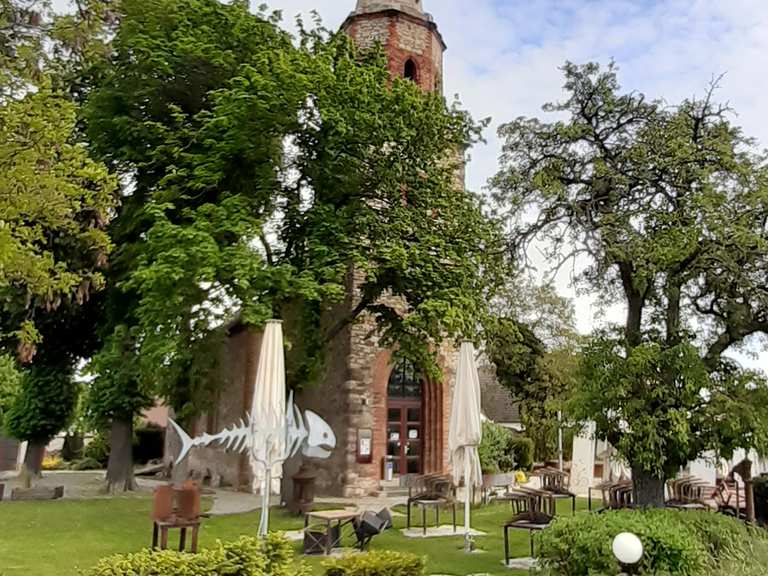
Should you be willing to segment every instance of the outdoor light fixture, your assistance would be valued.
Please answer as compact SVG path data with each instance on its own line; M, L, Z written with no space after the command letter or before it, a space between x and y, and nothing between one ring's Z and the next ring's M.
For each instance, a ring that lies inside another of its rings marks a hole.
M636 535L629 533L622 533L615 538L612 545L612 549L613 553L627 574L632 574L638 568L644 554L644 550L642 542Z

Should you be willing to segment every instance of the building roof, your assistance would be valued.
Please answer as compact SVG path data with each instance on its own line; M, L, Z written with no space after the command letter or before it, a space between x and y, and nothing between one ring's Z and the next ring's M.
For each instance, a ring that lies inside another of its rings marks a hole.
M513 400L510 392L503 386L499 382L496 376L496 371L494 366L489 363L483 363L478 368L482 398L482 406L483 412L488 419L499 424L517 424L521 423L521 419L519 411L519 407Z
M379 12L394 9L423 19L432 20L432 16L424 12L421 0L358 0L353 15L365 14Z

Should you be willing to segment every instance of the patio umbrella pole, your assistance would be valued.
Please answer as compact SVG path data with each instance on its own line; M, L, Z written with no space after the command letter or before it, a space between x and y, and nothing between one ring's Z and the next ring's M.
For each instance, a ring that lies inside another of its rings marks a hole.
M261 519L258 534L260 538L266 537L268 533L269 521L270 494L271 490L271 466L265 466L265 471L262 489L262 508Z
M465 522L465 552L468 553L472 552L472 544L470 530L471 497L472 491L472 484L470 480L471 474L471 463L467 453L469 449L465 447L465 484L466 488L464 520Z

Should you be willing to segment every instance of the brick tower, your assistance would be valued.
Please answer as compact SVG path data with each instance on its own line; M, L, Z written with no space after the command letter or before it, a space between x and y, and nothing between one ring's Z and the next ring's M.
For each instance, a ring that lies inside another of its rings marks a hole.
M338 440L330 459L311 463L317 474L317 489L321 494L357 497L377 493L397 484L399 475L445 473L448 468L448 434L451 394L457 355L454 347L447 342L437 350L437 362L442 374L440 378L428 378L418 366L394 359L393 350L382 344L373 315L363 314L356 322L344 328L325 349L325 373L318 383L301 391L296 400L301 409L313 410L330 424ZM363 50L380 43L386 54L391 75L412 79L425 91L442 91L443 54L446 48L433 18L422 10L422 0L358 0L356 7L341 27ZM230 329L228 345L222 361L222 378L228 385L221 391L216 410L200 420L197 431L217 431L239 420L250 405L258 360L259 335L238 325ZM189 456L189 469L214 483L249 488L251 477L247 459L216 449L202 449ZM330 316L341 317L354 308L360 299L358 275L351 270L346 298ZM289 479L297 472L300 461L295 459L285 464L284 478ZM455 183L463 188L463 174L459 171ZM394 309L404 304L395 298L390 304ZM290 482L284 482L286 497L290 498Z
M348 496L366 496L393 485L387 479L410 474L444 473L448 463L447 440L452 384L456 358L455 350L449 345L442 346L437 354L443 377L435 380L426 377L416 365L393 361L393 351L381 345L374 317L364 314L333 341L327 351L327 378L323 384L303 392L299 399L303 406L315 410L329 421L337 436L337 449L329 461L317 463L319 491ZM432 16L424 12L421 0L358 0L355 9L341 26L362 51L380 43L385 53L392 76L409 78L425 91L442 91L444 41ZM350 279L348 298L343 307L353 308L359 299L357 280L354 273ZM463 186L462 174L457 174L457 185Z
M342 26L342 30L346 31L361 49L371 48L376 42L381 44L388 58L390 72L395 76L411 78L425 91L442 91L443 63L443 56L446 46L436 24L431 15L423 11L421 0L358 0L356 9L351 13Z

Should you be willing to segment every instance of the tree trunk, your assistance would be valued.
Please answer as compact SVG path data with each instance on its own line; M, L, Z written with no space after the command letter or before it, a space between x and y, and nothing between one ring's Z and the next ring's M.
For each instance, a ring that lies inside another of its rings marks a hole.
M112 423L110 439L110 450L106 480L108 490L110 493L132 491L136 489L133 467L133 423L131 418L125 420L115 419Z
M42 463L47 445L47 441L34 441L30 440L28 442L22 469L22 477L30 479L40 478L42 474Z
M633 466L632 469L632 476L634 487L635 505L639 508L665 508L665 486L666 482L664 478L660 478L643 470Z

